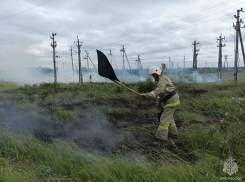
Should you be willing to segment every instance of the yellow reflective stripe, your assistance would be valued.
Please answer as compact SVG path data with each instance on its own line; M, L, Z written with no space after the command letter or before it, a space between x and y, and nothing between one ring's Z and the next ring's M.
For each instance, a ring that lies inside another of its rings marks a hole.
M181 102L178 100L177 102L168 104L164 106L164 108L167 107L172 107L177 105Z
M168 129L168 127L163 126L159 125L159 128L166 129Z
M171 125L168 127L172 127L175 126L175 123Z

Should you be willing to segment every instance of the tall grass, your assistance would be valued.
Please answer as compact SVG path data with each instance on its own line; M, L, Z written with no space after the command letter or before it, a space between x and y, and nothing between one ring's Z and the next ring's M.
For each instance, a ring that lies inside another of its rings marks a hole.
M217 181L217 175L216 168L219 164L219 159L208 155L203 155L201 159L195 164L190 164L186 162L175 161L175 164L170 161L160 164L154 164L149 161L131 160L127 160L122 156L107 157L102 154L96 154L88 153L80 149L73 144L69 142L57 139L53 144L48 145L37 141L29 135L18 135L11 133L1 133L1 154L7 158L1 160L1 167L5 166L1 174L6 171L7 175L4 177L2 176L3 182L6 178L9 181L25 181L31 174L37 177L41 180L56 179L67 181L71 180L80 181L160 181ZM34 164L32 173L28 172L23 175L22 171L18 172L18 168L13 169L16 162L22 164L22 168L27 167L30 163ZM31 178L26 181L34 181L36 180ZM12 174L7 174L12 170ZM214 164L211 167L210 164Z
M76 121L82 122L86 107L95 108L104 112L108 120L112 118L116 121L125 121L133 123L123 130L121 136L128 142L138 146L120 146L122 151L117 153L110 150L103 152L94 151L89 153L71 141L62 139L54 139L52 143L43 143L36 139L31 132L19 134L2 130L0 134L0 181L107 181L189 181L220 181L220 177L230 177L221 170L230 153L224 140L224 136L220 130L220 119L227 110L231 97L244 97L245 87L244 83L201 84L177 85L176 89L180 96L181 104L177 110L175 117L176 121L182 121L178 139L173 140L177 146L176 151L170 151L165 148L150 149L146 144L154 133L152 124L158 111L151 103L142 101L138 96L114 84L108 83L62 84L44 84L38 86L25 86L17 89L12 93L1 93L1 115L13 107L27 111L25 117L37 120L51 119L61 125L69 124ZM243 177L245 173L244 142L240 141L232 150L232 155L237 161L239 170L235 177ZM151 81L128 85L134 89L141 92L147 92L154 88L155 83ZM158 156L165 156L158 160L152 161L146 156L152 152ZM183 152L190 160L183 160L177 151ZM136 152L138 157L129 159L129 152ZM140 153L142 147L149 153ZM136 133L139 137L138 141L133 138ZM244 120L240 119L240 124L244 124Z

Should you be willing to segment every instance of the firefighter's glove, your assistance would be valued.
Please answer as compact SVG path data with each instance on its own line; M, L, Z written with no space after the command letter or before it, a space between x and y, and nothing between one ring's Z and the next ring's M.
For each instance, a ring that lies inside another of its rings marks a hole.
M146 99L146 95L144 94L140 94L142 99Z

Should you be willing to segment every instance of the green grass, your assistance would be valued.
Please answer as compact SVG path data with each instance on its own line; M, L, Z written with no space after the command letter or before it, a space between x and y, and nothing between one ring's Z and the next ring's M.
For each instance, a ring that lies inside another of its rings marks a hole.
M49 122L51 126L57 126L83 128L88 120L106 124L111 121L118 129L118 136L125 142L103 152L91 150L78 145L82 135L77 134L76 138L53 138L51 142L47 143L40 141L29 131L17 134L7 129L0 132L0 181L107 181L189 181L220 181L220 177L229 177L229 175L223 172L223 166L225 161L230 155L227 143L223 142L228 137L220 131L220 120L228 110L233 111L230 102L231 98L245 98L245 83L240 76L236 85L230 76L223 75L224 82L219 84L210 83L200 84L176 84L176 89L180 96L181 104L175 114L175 120L181 123L179 131L179 138L174 140L176 148L163 147L152 148L147 145L151 142L156 129L156 116L160 109L155 107L150 101L144 101L137 95L113 83L57 84L44 83L39 86L29 86L19 87L15 85L4 83L0 91L1 100L0 105L0 112L1 116L13 110L11 114L18 113L18 118L43 123ZM245 177L244 139L238 139L230 151L232 155L236 160L239 170L235 177ZM154 87L155 83L148 81L126 85L139 92L148 92ZM240 124L239 131L245 126L243 112L238 116ZM230 127L238 127L234 121ZM136 155L137 158L129 158ZM2 124L1 128L6 127Z
M25 180L30 181L35 180L34 176L39 179L46 180L71 181L143 181L218 181L217 176L218 174L216 170L220 163L219 159L208 155L202 154L199 161L197 163L193 164L185 162L176 161L172 164L171 160L161 164L154 164L150 162L137 160L127 160L122 156L106 157L102 155L96 155L87 153L80 149L74 144L60 140L56 140L53 144L47 145L39 142L27 135L25 137L12 134L10 135L1 133L1 140L4 135L4 140L2 140L1 145L5 145L5 149L0 152L5 153L6 159L1 159L1 164L0 168L3 168L2 172L5 172L5 176L1 179L11 181L23 181ZM3 144L3 142L9 144L7 145ZM28 172L24 172L25 168ZM32 174L32 178L28 179Z
M17 84L13 83L4 82L0 82L0 91L11 90L11 89L15 89L19 87Z

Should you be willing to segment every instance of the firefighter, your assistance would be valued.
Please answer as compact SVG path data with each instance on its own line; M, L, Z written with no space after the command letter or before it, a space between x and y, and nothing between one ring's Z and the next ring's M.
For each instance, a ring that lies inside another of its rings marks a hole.
M160 120L158 128L155 135L155 140L160 141L164 141L168 140L168 137L177 137L178 133L173 116L175 111L177 107L180 103L179 99L179 95L176 93L174 84L171 81L167 76L163 74L161 69L160 68L156 66L152 66L149 70L149 75L153 77L157 83L157 85L156 89L149 93L145 94L141 94L142 99L156 99L156 105L159 106L161 102L163 107L163 111L160 116Z

